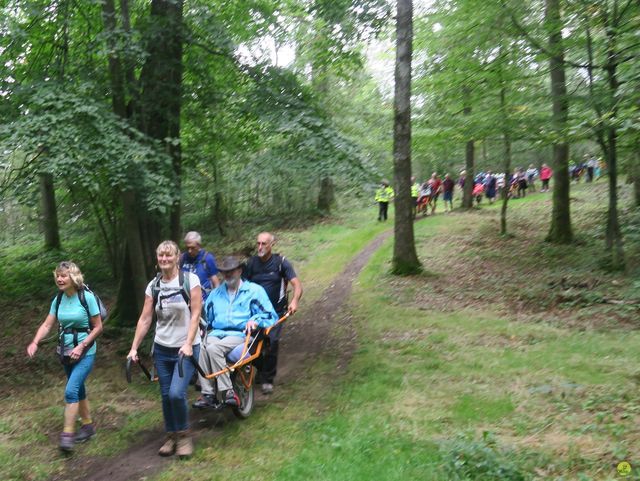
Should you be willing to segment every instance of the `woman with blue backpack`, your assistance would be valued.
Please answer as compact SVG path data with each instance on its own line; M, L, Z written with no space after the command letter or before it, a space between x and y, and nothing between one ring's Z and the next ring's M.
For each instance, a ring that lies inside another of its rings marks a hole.
M59 323L58 344L57 351L67 376L65 391L64 427L60 437L60 449L67 452L73 451L74 443L88 441L95 433L95 426L91 418L88 399L86 393L85 382L93 367L96 351L95 340L103 331L101 312L98 299L84 284L83 276L76 263L64 261L58 265L53 274L59 292L53 299L47 316L37 331L32 341L27 348L27 353L30 358L34 357L41 341L45 338L55 323ZM81 428L76 432L76 423L79 415L81 420Z

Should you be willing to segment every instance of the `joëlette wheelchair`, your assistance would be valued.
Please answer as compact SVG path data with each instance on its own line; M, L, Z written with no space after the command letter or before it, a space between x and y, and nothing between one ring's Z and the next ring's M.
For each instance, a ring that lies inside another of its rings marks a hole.
M226 355L227 365L224 369L211 373L207 373L193 356L187 357L187 362L191 362L200 376L214 381L218 376L229 373L233 388L239 399L239 405L231 407L234 414L241 419L249 418L254 406L254 383L257 371L254 363L262 354L263 349L268 349L269 334L274 327L283 322L289 317L288 312L272 326L262 329L247 334L243 343L237 346ZM152 382L156 382L157 378L153 370L149 370L139 359L137 363L147 379ZM130 384L132 380L131 368L132 360L127 357L126 366L126 379ZM186 356L180 355L178 363L179 376L183 377L183 366ZM206 325L201 321L200 328L203 341L206 342ZM223 402L208 409L221 410L226 406ZM217 382L212 382L213 387L217 390ZM217 398L217 392L214 392L213 396Z

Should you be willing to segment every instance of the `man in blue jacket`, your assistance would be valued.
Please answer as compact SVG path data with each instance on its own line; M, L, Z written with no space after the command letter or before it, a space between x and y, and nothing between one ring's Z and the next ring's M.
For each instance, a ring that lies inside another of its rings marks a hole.
M218 269L222 274L224 282L210 293L204 305L204 312L209 331L204 344L206 348L200 351L200 365L210 373L222 370L226 365L226 355L236 347L244 342L246 333L258 328L265 328L273 325L278 319L273 307L264 289L258 285L241 279L242 265L238 257L230 256L224 258ZM225 404L232 406L239 406L239 400L233 389L229 374L225 373L212 380L200 376L202 396L193 406L199 408L212 407L218 404L214 394L215 390L213 384L217 380L218 393Z
M218 272L214 255L202 248L202 239L200 234L194 230L186 234L184 240L186 251L181 254L180 259L180 269L185 272L191 272L197 275L200 280L202 290L203 302L211 290L217 288L220 284L217 274Z

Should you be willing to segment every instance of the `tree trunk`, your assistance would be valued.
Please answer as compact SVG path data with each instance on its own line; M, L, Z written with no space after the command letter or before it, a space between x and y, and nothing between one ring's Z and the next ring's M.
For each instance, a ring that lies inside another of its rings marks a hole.
M175 182L176 199L171 207L170 216L170 231L169 236L175 240L179 240L181 231L181 183L182 165L180 141L180 118L182 95L183 16L183 0L152 0L149 24L146 36L147 58L140 74L141 94L139 128L151 137L163 141L172 160ZM152 227L151 232L161 230Z
M146 267L147 261L142 245L139 217L140 209L137 201L135 192L130 189L126 189L120 193L120 202L122 206L123 218L121 235L124 239L124 246L121 250L122 273L119 290L113 317L119 320L120 326L133 325L142 309L144 301L144 292L149 272ZM102 16L107 37L109 69L113 112L125 120L128 114L126 100L126 82L121 59L118 52L118 45L116 37L117 25L114 0L104 0L102 4ZM128 175L131 179L136 174L128 166Z
M225 236L226 230L227 213L222 190L223 190L221 185L220 174L218 167L218 158L213 158L213 184L214 188L213 215L213 222L217 225L220 236Z
M614 0L612 6L613 11L610 16L605 4L601 17L604 21L606 36L606 63L604 67L607 76L608 90L606 98L607 103L603 108L600 103L602 95L597 95L594 88L595 78L593 74L594 64L594 53L591 33L587 17L586 26L587 52L589 61L587 69L591 102L600 121L595 128L596 138L607 162L609 182L609 204L605 234L605 250L609 255L610 267L616 270L624 268L624 254L618 217L617 200L617 132L615 124L618 112L618 92L619 84L617 76L618 55L616 46L619 29L618 2Z
M474 171L475 163L475 143L473 139L467 140L465 151L465 172L466 170L465 180L463 188L463 196L462 207L466 209L471 209L473 206L473 196L472 194L475 175ZM465 86L463 90L464 101L465 103L463 112L465 116L470 116L472 111L469 88Z
M473 207L473 197L472 193L473 191L475 174L474 170L475 164L475 144L474 140L470 140L466 143L465 154L465 168L466 172L465 181L463 189L463 208L470 209Z
M569 146L565 139L569 109L566 85L564 50L562 39L562 28L560 10L560 0L546 0L545 22L548 29L549 37L551 92L553 110L551 124L556 136L553 146L554 183L553 192L553 201L551 225L546 240L555 243L567 244L573 241L570 213L570 182L568 170Z
M106 34L106 39L108 50L108 61L112 102L112 106L114 113L123 119L127 117L125 94L125 84L122 65L118 50L118 44L116 36L117 27L115 5L114 0L103 0L102 5L102 15L104 27Z
M617 140L617 136L615 127L609 127L608 132L608 156L607 161L608 165L609 189L609 205L607 217L607 222L605 234L605 244L606 250L610 253L611 267L616 270L623 269L625 264L623 246L618 217L617 200L617 153L616 148Z
M126 265L129 269L123 270L123 283L128 284L132 292L128 295L121 291L128 299L127 305L135 306L135 313L141 312L144 301L146 282L148 278L148 270L145 264L145 255L141 241L139 220L137 215L128 215L127 213L136 208L136 201L135 192L128 190L122 193L123 206L125 213L123 224L123 230L125 234L126 246ZM137 316L134 318L120 319L124 322L137 320ZM129 276L124 275L128 271Z
M135 264L134 260L136 257L129 254L128 245L125 245L123 255L122 274L118 284L117 301L110 317L117 319L119 325L123 327L135 326L138 318L143 307L137 303L138 292L142 292L144 301L144 290L147 285L143 282L141 288L130 267ZM137 258L138 262L142 259Z
M126 116L131 120L134 125L136 124L134 117L139 100L138 87L135 74L136 60L131 53L126 53L121 57L122 63L122 67L124 71L126 92L129 96L126 105ZM120 0L120 16L122 24L122 29L125 35L131 35L131 28L130 15L129 0Z
M317 207L320 212L324 215L329 215L331 211L331 208L335 201L335 197L334 186L332 179L327 176L321 179L320 185L320 189L317 202Z
M617 102L619 84L617 74L618 55L616 45L616 36L618 32L618 15L617 2L613 1L612 24L606 29L607 41L607 67L606 67L612 118L609 120L610 124L607 129L608 156L607 160L609 176L609 205L605 235L605 246L611 257L611 267L616 270L623 269L625 264L622 237L619 224L617 204L618 199L617 188L617 131L615 125L618 111Z
M633 205L635 208L640 207L640 152L636 146L636 151L634 155L633 172L633 184L634 188ZM640 144L640 140L638 140L636 145Z
M52 174L46 173L41 173L40 178L41 204L41 210L42 226L44 234L44 245L46 249L60 249L61 247L57 214L57 209L55 196L54 183Z
M394 240L394 249L392 263L392 270L394 274L405 275L421 272L421 266L417 256L414 237L411 188L411 70L413 29L412 16L412 0L397 0L397 29L394 106L394 183L396 188L395 207Z
M503 114L503 119L502 119L504 127L503 133L504 157L504 162L503 167L505 175L505 184L501 193L502 202L500 223L501 227L500 231L503 236L507 234L507 211L509 196L508 176L511 169L511 144L510 125L508 117L506 101L506 89L503 85L500 92L501 109Z

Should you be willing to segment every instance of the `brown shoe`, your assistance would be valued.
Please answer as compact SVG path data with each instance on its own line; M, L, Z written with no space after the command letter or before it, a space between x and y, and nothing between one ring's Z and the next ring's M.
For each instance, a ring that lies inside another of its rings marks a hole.
M177 433L176 455L181 458L186 458L190 457L193 453L194 448L190 431L186 430L187 431L181 431Z
M158 455L163 456L170 456L174 454L176 450L176 443L177 433L172 432L167 434L166 439L164 443L158 451Z

